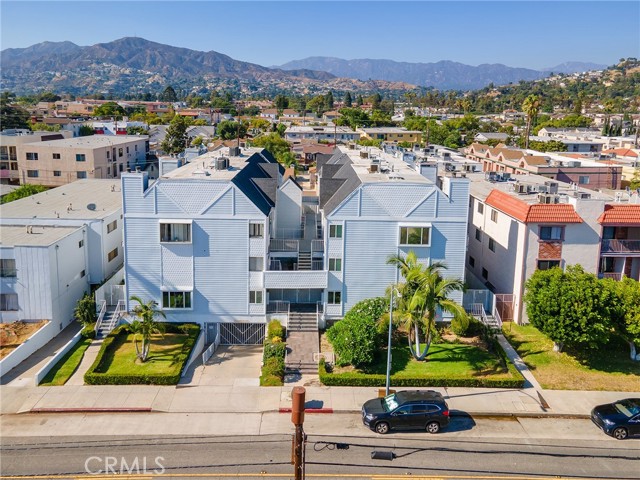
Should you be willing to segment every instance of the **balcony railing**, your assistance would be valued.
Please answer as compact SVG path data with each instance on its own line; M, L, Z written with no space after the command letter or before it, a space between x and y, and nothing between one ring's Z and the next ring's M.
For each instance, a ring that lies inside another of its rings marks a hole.
M603 240L602 243L601 253L618 253L622 254L633 253L640 253L640 240L623 240L612 239L608 240Z
M17 275L17 269L15 268L0 268L0 277L9 277L9 278L18 276Z
M270 252L298 252L299 248L299 241L295 239L281 239L278 238L270 240Z
M284 262L279 259L271 259L269 266L268 271L305 271L304 269L299 269L297 262ZM324 266L324 262L321 260L313 260L311 264L312 268L310 269L315 271L319 270L323 270ZM306 271L309 271L308 268Z

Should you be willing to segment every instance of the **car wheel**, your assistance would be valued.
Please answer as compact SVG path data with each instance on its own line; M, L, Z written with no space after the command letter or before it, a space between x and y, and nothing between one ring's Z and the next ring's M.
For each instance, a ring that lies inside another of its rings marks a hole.
M626 429L622 427L617 427L612 433L613 437L619 440L623 440L627 438L628 434L627 430Z
M440 430L440 426L438 422L432 421L434 422L429 422L426 426L426 430L428 433L435 434L439 432Z
M386 422L380 422L375 425L375 431L380 434L385 434L389 432L389 424Z

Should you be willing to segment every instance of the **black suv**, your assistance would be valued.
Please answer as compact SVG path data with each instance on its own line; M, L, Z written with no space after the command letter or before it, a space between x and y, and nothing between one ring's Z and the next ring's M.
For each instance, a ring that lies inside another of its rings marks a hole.
M424 429L428 432L434 434L439 432L441 428L447 426L450 422L448 406L441 394L430 390L424 391L400 391L382 398L377 398L367 401L362 408L362 418L365 425L380 434L386 434L391 429Z

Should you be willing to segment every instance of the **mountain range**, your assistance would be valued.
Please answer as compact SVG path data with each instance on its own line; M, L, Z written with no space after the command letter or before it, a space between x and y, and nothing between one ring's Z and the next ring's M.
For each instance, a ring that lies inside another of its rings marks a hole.
M418 86L430 86L442 89L476 89L492 83L497 85L545 77L548 72L508 67L500 64L471 66L449 61L433 63L410 63L387 60L347 60L325 57L313 57L270 68L238 60L214 51L205 52L171 46L135 37L126 37L115 41L87 46L79 46L71 42L44 42L25 48L4 49L0 52L1 88L19 93L29 93L46 90L62 93L79 94L106 92L113 94L135 94L160 91L169 84L188 92L225 88L249 94L270 93L283 91L300 94L315 94L330 89L338 91L352 90L362 92L390 90L409 90ZM550 70L554 72L583 70L601 66L590 64L567 63Z
M607 66L592 63L574 62L566 62L560 65L540 71L531 69L510 67L500 64L484 64L473 66L451 61L441 61L433 63L413 63L376 59L364 59L346 60L330 57L310 57L305 59L288 62L278 67L284 70L303 69L326 71L336 76L354 78L362 80L373 79L392 81L401 81L427 87L433 87L444 90L454 89L461 90L480 89L490 84L501 85L539 79L548 76L550 72L557 73L571 73L602 69Z

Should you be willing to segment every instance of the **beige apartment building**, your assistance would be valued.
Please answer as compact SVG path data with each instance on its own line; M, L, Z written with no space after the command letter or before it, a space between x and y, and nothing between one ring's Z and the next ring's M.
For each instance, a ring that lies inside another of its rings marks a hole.
M144 167L149 144L147 136L110 136L95 135L90 136L25 144L17 151L20 184L39 184L52 187L66 184L79 179L105 179L120 178L121 173L137 167Z

